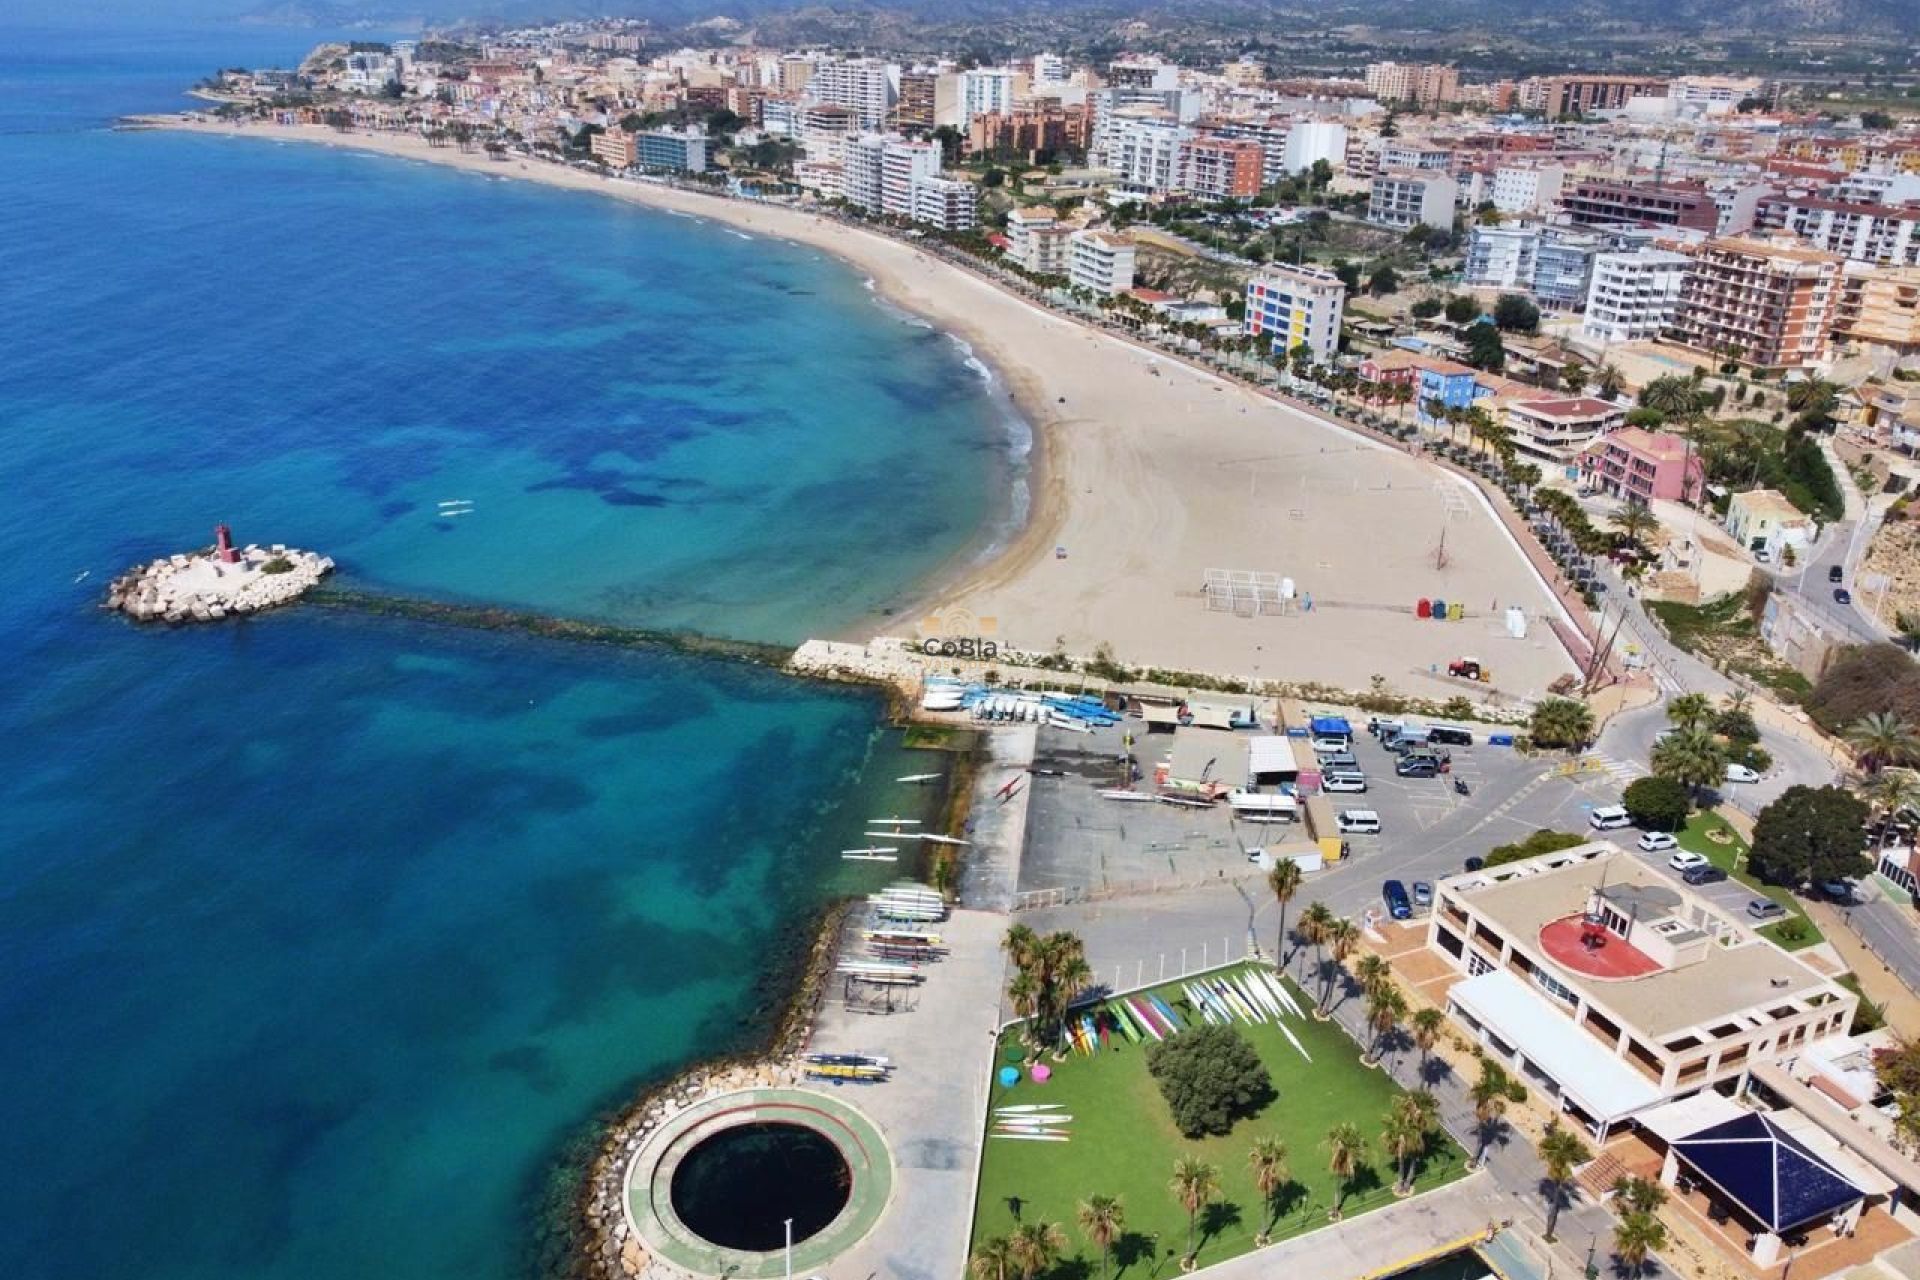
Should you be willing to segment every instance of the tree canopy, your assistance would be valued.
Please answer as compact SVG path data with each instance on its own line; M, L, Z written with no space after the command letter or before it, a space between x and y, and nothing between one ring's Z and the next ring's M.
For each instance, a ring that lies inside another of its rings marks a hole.
M1188 1138L1229 1132L1235 1121L1265 1106L1275 1096L1270 1076L1253 1047L1230 1025L1202 1026L1147 1047L1149 1073L1157 1080L1177 1127Z
M1685 784L1671 778L1648 776L1637 779L1625 788L1622 802L1637 826L1647 830L1668 831L1676 830L1685 823L1690 809L1690 794Z
M1485 867L1491 868L1577 846L1586 842L1585 837L1575 834L1542 828L1532 833L1523 840L1495 847L1484 858Z
M1524 295L1513 293L1503 293L1498 298L1492 312L1495 323L1501 330L1531 333L1537 331L1540 319L1538 307Z
M1863 829L1869 815L1867 804L1840 787L1815 788L1798 785L1788 788L1781 797L1759 813L1747 868L1764 883L1794 887L1804 883L1866 874L1872 867L1863 850Z
M1467 331L1466 337L1467 347L1466 362L1477 368L1491 372L1499 372L1504 368L1505 352L1499 331L1494 326L1483 324L1473 324Z
M1476 319L1481 313L1479 303L1471 295L1458 294L1450 296L1444 305L1444 313L1448 321L1457 324L1467 324Z
M1807 711L1823 727L1836 734L1870 714L1883 711L1911 723L1920 723L1920 668L1906 652L1892 643L1851 648L1842 652L1820 678L1806 702Z

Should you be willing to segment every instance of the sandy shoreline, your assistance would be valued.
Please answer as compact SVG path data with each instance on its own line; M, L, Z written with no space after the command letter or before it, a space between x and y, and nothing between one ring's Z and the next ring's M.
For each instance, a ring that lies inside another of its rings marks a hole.
M1438 469L1241 387L1044 310L906 243L795 209L610 179L558 165L432 147L415 135L339 133L320 126L232 125L158 116L138 123L172 129L352 148L596 193L776 237L838 256L871 278L880 296L965 341L1002 383L1033 430L1027 524L985 564L971 564L984 547L975 539L923 598L867 630L908 635L928 616L951 635L991 617L995 638L1021 649L1090 653L1103 644L1129 663L1366 689L1373 680L1425 697L1461 689L1430 672L1462 654L1488 662L1507 695L1537 695L1571 664L1543 623L1556 606L1519 551L1464 482ZM1199 588L1209 567L1285 574L1315 603L1280 617L1208 612ZM1464 602L1475 616L1452 624L1417 620L1410 606L1428 597ZM1524 641L1505 637L1498 612L1516 604L1534 621Z

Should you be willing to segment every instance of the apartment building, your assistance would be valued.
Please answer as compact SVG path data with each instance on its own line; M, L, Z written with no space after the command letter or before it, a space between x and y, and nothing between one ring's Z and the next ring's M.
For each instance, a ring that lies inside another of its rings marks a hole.
M913 190L915 183L939 176L942 164L942 149L938 143L921 140L910 140L889 134L882 152L881 196L880 207L885 214L912 218L914 205Z
M1845 1035L1859 998L1700 895L1612 844L1594 842L1559 853L1446 879L1436 885L1427 946L1466 977L1447 993L1448 1011L1489 1054L1497 1057L1595 1137L1667 1101L1711 1089L1730 1095L1743 1089L1752 1070L1826 1037Z
M1639 97L1664 97L1667 92L1667 82L1658 79L1633 76L1572 75L1545 78L1540 85L1538 108L1544 110L1549 120L1598 112L1624 109L1628 102Z
M1782 493L1772 489L1753 489L1731 495L1725 520L1726 531L1738 545L1749 551L1765 553L1776 562L1780 561L1785 548L1804 549L1811 541L1815 532L1814 522Z
M1582 329L1583 335L1604 342L1650 341L1660 336L1672 323L1689 257L1682 253L1648 248L1627 252L1605 252L1594 255Z
M1886 348L1899 356L1920 355L1920 267L1878 267L1851 262L1844 265L1834 323L1835 336L1846 341Z
M1455 153L1452 148L1418 141L1407 141L1396 139L1386 139L1381 142L1378 161L1383 170L1408 170L1453 172Z
M1825 361L1840 291L1841 256L1806 247L1786 235L1767 238L1737 237L1712 240L1701 246L1687 266L1669 337L1682 345L1770 373L1809 369Z
M1345 124L1340 121L1310 118L1293 120L1287 130L1283 162L1285 174L1297 174L1310 170L1317 161L1324 160L1337 173L1345 167L1348 132Z
M1108 165L1120 173L1123 187L1135 193L1155 194L1179 189L1182 177L1182 151L1192 136L1192 130L1167 113L1151 109L1131 108L1116 114L1111 124L1107 155Z
M1068 277L1072 286L1091 290L1098 295L1111 296L1127 292L1133 287L1135 266L1135 244L1129 237L1109 232L1080 230L1068 236Z
M960 78L957 72L939 69L920 69L902 73L893 118L896 128L925 132L944 126L958 127L961 123Z
M1539 397L1506 404L1505 420L1514 447L1519 451L1563 468L1598 438L1624 424L1625 407L1591 397Z
M1706 187L1694 184L1637 185L1602 181L1580 181L1562 195L1561 205L1573 223L1584 225L1630 224L1686 228L1712 233L1718 225L1719 211Z
M967 149L971 152L1004 150L1023 154L1031 161L1043 151L1084 150L1089 143L1089 114L1084 106L1070 106L1050 97L1019 101L1011 114L991 113L975 117L967 129Z
M1424 110L1450 104L1461 100L1458 72L1453 66L1438 64L1404 64L1392 62L1381 62L1368 65L1364 74L1365 84L1370 95L1382 101L1412 103Z
M1785 230L1806 240L1815 247L1858 262L1895 266L1920 266L1920 205L1896 206L1849 202L1804 196L1772 195L1758 202L1755 225L1764 230Z
M1233 118L1202 116L1193 126L1195 139L1246 141L1255 143L1261 148L1261 186L1271 186L1287 176L1286 151L1290 123L1283 117Z
M1579 310L1586 302L1592 264L1601 246L1597 237L1564 228L1525 223L1475 227L1470 238L1463 278L1467 286L1528 291L1543 308L1558 311Z
M962 128L978 116L990 113L1011 114L1017 100L1028 93L1028 79L1026 74L1006 68L976 68L960 72L959 101Z
M830 104L812 104L804 107L799 116L797 137L807 159L820 163L840 164L843 160L846 140L861 131L858 112L851 108Z
M638 147L635 135L620 127L614 127L592 135L589 141L590 155L615 169L630 169L638 162Z
M1289 353L1304 342L1309 347L1313 364L1331 366L1337 353L1346 292L1345 285L1335 273L1321 268L1277 265L1264 268L1251 278L1246 287L1245 332L1251 336L1270 338L1270 350L1277 355Z
M1685 501L1700 494L1704 484L1704 464L1684 438L1670 433L1649 431L1635 427L1621 427L1600 437L1579 455L1578 462L1582 483L1609 495L1648 504L1656 500Z
M1073 229L1060 226L1055 211L1051 207L1037 206L1008 212L1006 228L1008 243L1006 253L1009 259L1024 270L1042 276L1066 276L1068 272L1068 243Z
M1458 186L1454 179L1444 172L1406 170L1385 171L1372 181L1367 220L1380 225L1405 229L1421 224L1442 229L1452 225Z
M643 130L636 137L638 149L637 164L646 169L699 174L708 171L708 136L694 127L683 130L667 129Z
M1501 165L1495 167L1486 195L1501 214L1541 213L1552 209L1559 201L1565 169L1559 164L1544 164L1535 166Z
M1542 233L1538 225L1500 223L1489 226L1476 226L1472 231L1463 269L1463 282L1470 287L1509 289L1531 287L1535 261Z
M936 176L915 178L911 185L909 215L914 221L928 224L943 232L964 232L978 228L977 189L971 182Z
M878 130L885 127L894 101L894 78L898 70L882 60L874 58L827 59L816 66L806 85L806 93L814 102L848 108L855 112L859 127L866 130Z
M1181 187L1204 198L1248 200L1258 195L1262 188L1266 153L1258 141L1200 137L1193 137L1184 146Z

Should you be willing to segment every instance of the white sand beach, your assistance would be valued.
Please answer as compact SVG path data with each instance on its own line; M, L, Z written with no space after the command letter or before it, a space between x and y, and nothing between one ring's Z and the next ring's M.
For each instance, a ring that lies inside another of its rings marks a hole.
M341 134L320 126L229 125L159 116L144 123L171 128L355 148L583 190L695 215L825 250L868 274L884 297L966 340L1007 384L1036 431L1033 513L1026 531L985 564L961 567L927 599L874 630L901 634L925 617L992 617L1001 644L1086 654L1105 643L1122 662L1364 690L1376 675L1404 693L1445 696L1464 687L1430 673L1463 654L1490 664L1500 693L1534 697L1573 665L1544 623L1559 606L1475 490L1436 467L1267 397L1040 308L903 242L782 206L732 201L638 182L616 181L562 166L433 147L414 135ZM1209 568L1289 575L1303 597L1289 615L1249 617L1208 611L1201 588ZM1409 610L1422 597L1464 602L1472 617L1452 622L1420 621ZM1533 624L1524 640L1508 639L1499 613L1521 606Z

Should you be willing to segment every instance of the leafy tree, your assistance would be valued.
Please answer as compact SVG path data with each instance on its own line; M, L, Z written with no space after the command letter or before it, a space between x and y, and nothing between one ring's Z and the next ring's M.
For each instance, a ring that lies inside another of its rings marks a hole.
M1303 876L1298 863L1290 858L1283 858L1268 872L1268 884L1278 903L1280 915L1276 952L1276 964L1283 967L1286 959L1286 913L1289 902L1296 896L1302 882Z
M1330 162L1323 158L1314 161L1309 172L1310 184L1315 190L1329 186L1334 176Z
M1288 1158L1288 1150L1284 1142L1275 1136L1256 1139L1249 1153L1249 1165L1256 1187L1268 1216L1257 1238L1262 1244L1269 1238L1277 1215L1276 1194L1279 1188L1291 1180Z
M1637 779L1625 788L1622 801L1637 826L1647 830L1674 831L1684 825L1691 808L1691 797L1687 787L1675 779L1658 776L1648 776Z
M1390 265L1382 264L1374 270L1368 278L1367 287L1369 293L1375 296L1381 296L1395 292L1399 286L1399 276Z
M1504 369L1505 349L1498 330L1493 325L1475 324L1468 328L1466 335L1466 362L1476 368L1497 373Z
M1220 1194L1219 1169L1194 1157L1183 1157L1176 1161L1174 1175L1169 1184L1169 1191L1189 1214L1189 1237L1186 1258L1190 1261L1195 1255L1194 1234L1199 1210Z
M1412 316L1417 319L1430 319L1442 312L1444 305L1441 300L1430 297L1425 297L1414 302L1409 309Z
M1492 313L1496 326L1505 331L1532 333L1538 330L1540 314L1537 306L1523 294L1503 293L1497 299Z
M1353 1180L1360 1169L1365 1152L1365 1142L1357 1126L1350 1123L1340 1123L1329 1130L1323 1145L1328 1154L1328 1166L1337 1183L1335 1203L1329 1214L1330 1219L1337 1220L1341 1217L1345 1200L1350 1192Z
M1124 1232L1126 1222L1124 1208L1119 1198L1105 1195L1092 1195L1077 1207L1077 1222L1083 1233L1101 1252L1101 1274L1104 1280L1108 1273L1111 1248Z
M1875 1070L1881 1085L1893 1095L1896 1106L1896 1128L1908 1144L1920 1143L1920 1041L1909 1040L1900 1044L1895 1052L1876 1056Z
M1869 814L1865 803L1841 787L1815 788L1798 785L1789 788L1758 815L1747 868L1766 884L1796 887L1804 883L1866 874L1872 867L1864 854L1862 830Z
M1444 313L1447 320L1455 324L1464 325L1472 322L1482 313L1477 300L1470 295L1460 294L1450 296L1444 305Z
M1860 119L1863 128L1871 130L1891 130L1894 126L1894 119L1890 113L1875 110L1861 112Z
M1360 265L1349 262L1340 262L1335 264L1335 273L1344 284L1349 292L1358 292L1360 288Z
M1579 748L1591 740L1593 733L1593 716L1585 704L1572 698L1547 698L1536 706L1529 725L1530 736L1537 746Z
M1543 829L1532 833L1522 840L1494 847L1485 857L1484 866L1492 868L1577 846L1586 842L1585 837L1572 833Z
M1148 1047L1147 1055L1148 1071L1157 1081L1178 1129L1189 1138L1229 1132L1236 1120L1259 1109L1272 1099L1274 1092L1269 1072L1252 1046L1229 1024L1198 1027Z
M1002 169L995 167L988 167L982 175L981 184L984 188L993 189L1001 187L1006 182L1006 174Z
M1559 1213L1567 1200L1575 1169L1590 1159L1591 1153L1576 1133L1555 1123L1547 1130L1537 1148L1537 1154L1545 1166L1543 1182L1548 1204L1548 1218L1546 1226L1546 1238L1553 1241Z

